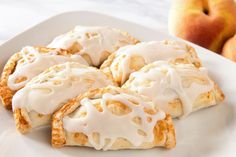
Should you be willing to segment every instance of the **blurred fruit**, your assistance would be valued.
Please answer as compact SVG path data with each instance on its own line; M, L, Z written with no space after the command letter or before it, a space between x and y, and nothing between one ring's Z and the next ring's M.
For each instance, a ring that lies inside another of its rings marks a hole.
M209 49L216 52L220 53L224 43L227 39L233 36L236 32L236 5L234 0L174 0L170 11L169 18L169 30L171 34L184 39L192 42Z
M222 51L222 55L234 61L236 61L236 35L233 36L235 37L230 38L225 44Z

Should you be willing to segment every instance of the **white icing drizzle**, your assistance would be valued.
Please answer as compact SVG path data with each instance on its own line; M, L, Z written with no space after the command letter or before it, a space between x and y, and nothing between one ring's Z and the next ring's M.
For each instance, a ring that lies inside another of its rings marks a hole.
M87 91L88 90L103 87L108 85L112 85L114 83L109 79L108 79L106 75L99 70L94 68L81 65L77 63L68 62L63 64L52 67L48 70L34 78L23 88L16 93L13 97L12 103L13 107L13 111L16 108L25 108L29 111L35 111L42 114L51 114L57 109L63 105L67 100L73 98L78 95Z
M138 93L149 97L162 109L168 113L172 113L167 108L168 103L177 98L181 98L180 99L183 105L183 116L187 115L193 111L193 104L195 100L199 95L210 91L214 88L214 84L212 80L208 76L206 68L202 67L198 69L194 65L190 64L184 64L172 65L164 61L157 61L147 65L151 68L147 71L146 67L137 72L132 73L130 77L132 81L128 81L124 86L129 89ZM190 85L185 87L184 85L184 81L190 81ZM195 79L201 79L203 83L197 83Z
M145 62L145 64L148 64L158 60L174 60L177 58L185 58L185 55L188 51L185 44L181 42L177 42L174 44L165 44L164 41L152 41L150 42L144 42L134 45L129 45L121 48L116 52L116 56L112 63L110 67L112 74L114 78L119 77L120 73L122 73L122 77L121 84L123 84L128 78L131 73L135 71L134 69L130 69L131 59L132 56L139 56L143 58ZM117 66L118 64L118 68L117 70Z
M67 130L71 132L79 132L83 133L88 136L89 143L96 149L99 150L101 149L106 150L110 149L114 143L118 138L123 138L127 140L137 147L138 146L145 142L152 142L154 139L153 130L157 122L158 121L164 119L166 116L164 112L159 110L153 115L144 112L144 107L149 108L155 111L154 106L151 102L144 102L138 97L131 95L123 93L112 95L114 94L106 93L101 98L101 106L104 111L100 112L95 108L93 104L93 99L85 98L80 101L81 106L76 112L73 116L68 116L64 117L63 122L63 127ZM106 103L109 100L113 100L118 101L124 104L129 107L132 111L129 113L121 116L115 115L108 110ZM93 138L93 133L99 133L99 143L95 142ZM135 117L141 117L141 124L133 123L135 122L131 120ZM80 117L77 111L82 110L88 113L84 117ZM138 132L139 129L145 132L146 136L140 135ZM138 105L133 103L128 100L133 100L139 103ZM152 120L151 122L147 122L147 118L151 118ZM106 144L107 139L111 140Z
M32 78L36 76L43 71L51 66L67 62L77 62L86 65L88 65L86 61L79 55L71 55L66 56L58 55L56 51L54 51L47 53L40 53L36 48L29 46L23 48L20 52L20 54L22 57L17 63L15 70L10 76L9 74L8 83L8 87L13 90L17 90L25 86L25 84L31 80ZM16 83L17 78L21 78L19 77L24 77L27 79L23 81L22 82Z
M57 48L68 49L76 42L80 44L82 48L78 53L82 55L85 54L89 55L92 61L92 65L97 66L101 64L106 58L102 57L104 56L104 51L111 53L118 49L118 48L129 44L133 44L133 42L128 35L125 34L116 29L108 27L92 27L80 26L76 26L74 30L65 34L59 36L54 39L48 46L49 47Z

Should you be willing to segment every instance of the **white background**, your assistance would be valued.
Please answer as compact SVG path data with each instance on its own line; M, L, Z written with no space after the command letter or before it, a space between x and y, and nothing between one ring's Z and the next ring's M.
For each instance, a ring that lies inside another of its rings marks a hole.
M68 11L81 10L86 10L98 12L103 13L145 25L166 32L168 31L167 24L169 7L170 9L171 0L0 0L0 44L5 41L11 38L19 33L48 18L59 13Z

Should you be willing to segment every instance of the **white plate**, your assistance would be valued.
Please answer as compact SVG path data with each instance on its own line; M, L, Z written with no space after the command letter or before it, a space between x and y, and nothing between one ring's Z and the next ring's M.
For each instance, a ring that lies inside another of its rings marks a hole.
M205 66L209 69L210 74L222 88L226 95L225 102L217 106L202 110L192 114L187 118L179 120L175 120L176 131L177 135L177 144L176 148L169 150L161 148L156 148L148 150L133 150L111 151L103 152L88 148L74 147L67 147L59 149L55 149L50 146L50 130L46 128L37 130L27 135L22 135L16 131L11 112L7 111L1 106L0 109L0 157L32 157L47 157L52 156L56 157L73 156L94 156L98 157L115 156L119 156L123 157L129 155L129 157L158 156L167 157L171 156L182 157L223 157L233 157L236 153L236 118L235 114L236 108L236 64L214 53L193 44ZM168 35L146 27L105 15L89 12L71 12L58 15L49 19L26 31L5 43L0 48L1 64L4 64L9 57L23 46L28 45L45 45L57 35L66 32L71 29L76 25L106 25L111 26L125 30L141 40L146 41L152 40L171 39L175 38Z

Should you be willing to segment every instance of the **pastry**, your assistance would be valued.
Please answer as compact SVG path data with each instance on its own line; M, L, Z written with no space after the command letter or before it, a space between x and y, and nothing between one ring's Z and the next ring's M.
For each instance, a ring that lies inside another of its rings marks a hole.
M98 150L138 149L146 149L159 146L169 148L174 148L176 143L175 138L175 132L172 120L170 116L162 111L156 108L152 101L149 99L118 87L108 86L108 87L92 90L86 93L76 97L67 102L64 106L53 115L52 122L52 145L55 147L61 147L66 145L73 146L83 146L92 147Z
M98 66L112 53L119 48L126 45L132 44L136 44L138 41L127 33L128 32L123 32L117 29L108 27L100 27L76 26L73 30L65 34L63 34L55 38L47 47L60 48L67 50L72 53L77 53L79 54L86 59L89 64L94 66Z
M174 63L193 63L196 67L200 67L201 65L200 61L194 49L190 46L182 42L166 40L164 41L156 41L139 43L135 45L129 45L121 48L117 51L111 55L109 57L102 65L100 69L102 69L105 73L109 73L118 84L121 85L129 78L130 73L138 70L145 65L158 60L167 60Z
M43 47L34 47L28 46L23 48L20 52L16 53L9 59L4 68L1 76L0 85L0 96L2 100L3 104L7 109L11 109L11 104L12 98L15 92L24 87L26 83L43 71L53 65L67 62L69 61L78 62L82 64L88 65L86 61L79 55L72 55L70 54L66 51L58 49L47 48Z
M165 61L156 61L145 66L140 70L131 74L129 80L124 84L122 88L128 89L149 97L163 110L168 113L173 117L181 117L186 116L190 113L209 106L215 105L220 102L224 100L224 95L215 82L208 76L206 68L203 67L197 68L191 64L172 64Z
M13 96L12 103L14 114L15 123L18 130L23 133L27 132L31 129L40 126L48 125L50 122L52 113L61 107L63 103L74 97L87 91L88 90L107 86L108 85L115 85L111 79L101 71L93 67L89 67L78 63L70 62L53 66L46 70L42 73L35 77Z

